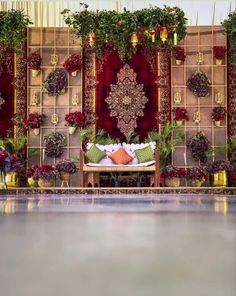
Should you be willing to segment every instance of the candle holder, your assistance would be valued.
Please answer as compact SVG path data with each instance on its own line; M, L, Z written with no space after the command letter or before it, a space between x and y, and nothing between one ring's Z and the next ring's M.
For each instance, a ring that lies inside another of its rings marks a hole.
M59 119L58 114L55 113L51 115L51 123L55 125L57 125L59 121Z
M204 60L204 56L203 52L198 52L197 55L197 64L201 65L202 63L203 65Z
M223 104L224 100L223 94L219 91L218 90L215 96L215 102L219 105Z
M174 103L176 104L180 104L182 100L181 92L178 91L174 93Z
M38 104L38 96L36 93L32 95L30 99L30 105L33 106L37 106Z
M193 116L193 121L197 124L199 124L201 119L201 116L199 111L196 111Z

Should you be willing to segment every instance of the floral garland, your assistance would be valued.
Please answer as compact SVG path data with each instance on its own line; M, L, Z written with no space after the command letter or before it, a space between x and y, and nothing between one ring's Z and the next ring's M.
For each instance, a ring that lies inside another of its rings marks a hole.
M200 97L205 97L209 95L211 82L205 73L201 72L202 71L197 71L188 79L187 83L187 87L188 87L190 91L192 91L195 96Z
M55 96L63 94L67 85L67 75L64 69L60 68L55 70L50 73L49 74L46 79L42 86L43 91L47 93L50 96Z
M45 154L49 157L56 157L56 158L60 157L63 153L63 147L66 146L66 136L58 132L54 132L56 133L52 133L44 137L44 143L46 147L45 152Z
M74 13L67 9L62 12L65 21L67 25L74 28L77 37L82 39L82 43L84 47L92 47L98 55L102 53L104 44L105 44L118 51L120 58L123 60L129 59L137 49L137 45L140 45L144 47L153 47L160 48L163 44L167 44L172 47L176 45L177 41L181 41L186 35L186 24L187 20L183 11L177 7L170 7L166 6L162 9L158 7L147 8L132 12L125 10L121 12L103 10L101 11L92 11L88 10L88 5L81 3L82 9Z

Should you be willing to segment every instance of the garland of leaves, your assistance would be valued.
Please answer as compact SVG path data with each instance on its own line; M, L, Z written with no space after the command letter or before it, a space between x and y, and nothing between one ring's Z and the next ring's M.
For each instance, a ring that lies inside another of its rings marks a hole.
M22 47L26 38L26 29L30 23L31 25L32 23L29 17L25 15L23 10L18 10L10 9L12 10L4 11L0 11L0 46L5 49L8 50L14 50L18 53L22 51Z
M222 23L223 27L224 26L227 33L228 39L228 78L227 77L228 85L228 128L229 136L233 136L236 135L236 29L235 31L236 25L236 9L235 11L229 14L228 19L224 20Z
M163 44L167 43L170 47L174 47L174 33L177 33L177 38L179 42L186 36L186 24L187 20L183 11L177 7L170 7L166 6L162 9L158 7L147 8L131 12L124 9L124 11L120 13L113 11L102 10L100 11L92 11L88 10L88 5L81 3L84 9L74 13L67 9L61 12L65 21L68 26L73 27L78 38L81 37L83 46L88 47L89 41L89 35L93 37L94 49L97 55L101 55L104 45L107 45L118 51L119 55L122 60L129 59L132 54L136 52L137 47L131 45L131 39L133 34L135 33L138 39L138 44L147 47L161 48ZM167 34L165 43L161 40L161 33L165 30Z

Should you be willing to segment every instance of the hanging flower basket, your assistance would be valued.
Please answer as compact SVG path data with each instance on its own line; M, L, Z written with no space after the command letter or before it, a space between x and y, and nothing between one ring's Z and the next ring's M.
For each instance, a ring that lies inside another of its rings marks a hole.
M83 116L81 112L77 111L75 112L71 112L65 115L66 126L68 126L69 133L70 135L74 134L77 128L81 128L83 125Z
M68 59L67 59L63 65L65 69L70 75L75 76L77 75L77 70L78 72L81 68L81 60L80 56L76 54L71 54L73 55L70 55Z
M188 121L189 120L189 116L188 116L186 108L180 107L176 107L172 109L173 115L173 119L175 122L177 127L178 126L182 126L182 125L184 121Z
M28 66L31 71L32 75L32 77L37 77L40 71L41 65L41 57L39 53L40 52L34 52L32 53L31 53L27 59Z
M28 119L24 121L24 126L26 130L32 129L34 134L37 135L39 135L40 131L40 127L43 123L46 117L44 114L41 114L37 112L33 112L28 115Z
M176 62L177 65L181 65L181 63L185 61L186 57L185 51L184 48L180 47L175 47L174 50L174 54Z
M216 60L216 65L222 65L222 61L225 59L226 47L224 46L214 46L213 48L214 56Z
M213 111L211 116L213 120L216 127L220 127L221 126L221 122L224 121L226 114L226 108L219 106L213 108Z
M205 97L209 95L210 91L211 82L205 73L198 71L197 71L189 78L187 82L187 86L192 93L197 97Z

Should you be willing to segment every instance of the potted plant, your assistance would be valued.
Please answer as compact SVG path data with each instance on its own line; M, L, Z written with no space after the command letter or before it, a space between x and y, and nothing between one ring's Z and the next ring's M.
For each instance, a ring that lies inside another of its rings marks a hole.
M204 182L208 179L208 176L206 170L202 167L192 167L187 169L186 174L187 180L188 178L191 182L191 185L195 187L201 187Z
M175 121L177 126L182 126L183 122L183 121L187 121L189 120L189 116L188 116L186 108L181 107L177 107L172 109L173 114L173 118Z
M232 172L233 170L233 166L227 161L221 160L217 160L207 164L206 167L207 172L212 175L212 184L214 187L223 186L221 187L226 187L228 184L228 179L227 172Z
M32 77L37 77L38 73L39 74L41 66L41 57L39 53L40 52L34 52L32 53L31 53L27 59L28 64L30 71L31 69Z
M174 53L176 61L176 64L179 65L183 62L185 61L186 57L185 51L183 47L175 47L174 49Z
M66 159L62 159L59 163L56 164L56 170L59 172L62 183L61 186L63 186L63 183L66 182L68 186L68 183L70 179L71 174L72 174L76 173L77 169L77 168L74 162L71 161Z
M166 166L169 157L174 150L175 152L175 148L177 144L182 142L184 138L184 134L179 127L175 126L168 122L163 127L159 132L155 131L155 130L148 132L147 137L144 142L150 142L155 141L156 143L156 147L159 149L160 153L160 167L162 171ZM171 136L174 135L173 137Z
M58 177L58 173L54 166L52 165L47 164L43 164L36 169L33 175L33 179L38 180L38 183L39 187L52 187L53 185L53 181Z
M161 177L165 179L165 185L168 187L179 187L180 185L180 178L185 176L185 170L184 168L180 168L176 166L171 165L167 165L169 166L166 166L161 175Z
M25 119L24 125L26 129L27 130L32 129L34 134L37 135L39 135L40 131L40 127L41 125L44 121L46 117L44 114L41 114L37 112L33 112L28 115L28 119L26 121Z
M215 124L215 126L220 127L221 125L221 120L222 122L225 118L226 114L226 108L219 106L215 107L214 106L213 111L211 117L213 120Z
M191 92L193 92L194 95L198 97L204 97L208 96L210 92L210 88L211 82L205 73L201 72L202 71L198 71L191 75L187 82L187 86Z
M71 112L65 115L66 126L68 126L69 132L69 134L73 135L78 127L81 128L83 124L83 116L81 112L77 111L75 112Z
M66 139L65 135L58 132L54 132L44 137L44 143L46 147L45 150L45 154L49 157L53 157L57 158L61 156L63 153L63 147L66 146Z
M63 65L66 70L70 75L75 76L77 75L77 71L81 69L81 59L79 55L77 54L74 54L70 55L68 59L65 61Z
M207 154L209 151L210 147L210 143L209 141L203 132L200 131L194 136L187 141L187 146L190 150L192 158L196 161L200 161L201 164L205 164L207 160Z
M62 95L64 92L65 94L65 89L67 85L67 75L64 69L60 68L59 68L49 73L49 74L44 82L42 86L43 91L47 93L50 96L55 96Z
M214 56L216 60L216 65L222 65L222 61L225 59L226 47L224 46L214 46L213 48Z
M26 172L27 182L30 187L38 187L38 180L36 180L33 178L35 171L40 167L37 165L31 165L27 170Z

